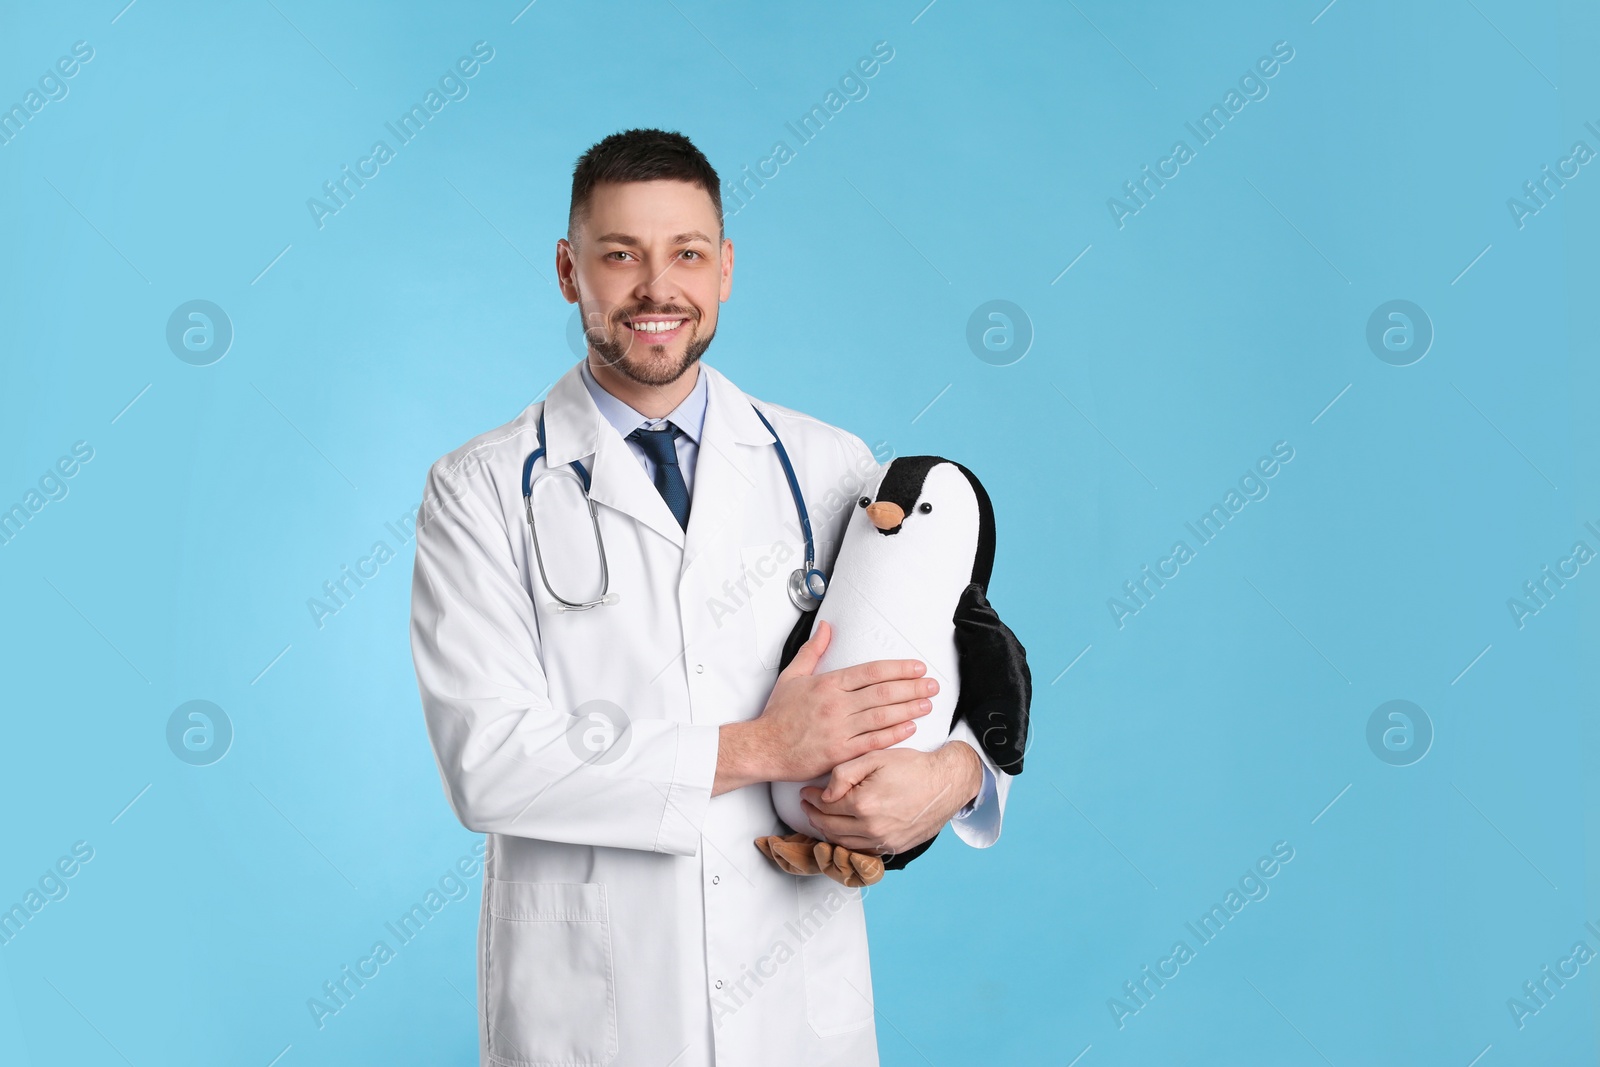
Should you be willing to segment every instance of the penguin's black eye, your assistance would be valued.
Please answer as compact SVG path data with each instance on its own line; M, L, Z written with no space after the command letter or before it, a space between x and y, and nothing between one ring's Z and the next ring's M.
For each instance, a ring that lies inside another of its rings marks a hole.
M861 508L865 508L869 506L870 502L869 497L864 496L859 499L859 505Z
M923 514L931 513L933 508L931 503L923 502L918 509Z

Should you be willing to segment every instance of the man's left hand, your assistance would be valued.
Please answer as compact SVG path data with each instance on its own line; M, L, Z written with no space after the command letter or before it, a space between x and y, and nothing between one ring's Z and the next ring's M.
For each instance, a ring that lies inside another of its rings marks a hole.
M963 741L951 741L931 753L901 747L871 752L835 767L826 788L808 786L801 789L802 804L809 819L831 842L853 849L885 855L904 852L936 835L955 813L976 796L983 783L982 765L975 751Z

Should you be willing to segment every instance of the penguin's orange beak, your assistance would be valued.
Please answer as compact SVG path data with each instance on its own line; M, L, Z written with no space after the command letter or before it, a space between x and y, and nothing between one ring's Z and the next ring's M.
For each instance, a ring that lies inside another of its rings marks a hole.
M881 531L886 531L894 529L902 523L904 518L904 510L896 504L886 501L879 501L868 506L865 511L871 522Z

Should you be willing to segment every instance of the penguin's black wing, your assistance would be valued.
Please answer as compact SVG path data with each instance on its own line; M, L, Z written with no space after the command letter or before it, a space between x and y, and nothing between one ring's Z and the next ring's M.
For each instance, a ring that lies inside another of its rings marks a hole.
M1026 745L1031 692L1031 677L1023 646L990 606L979 583L973 582L964 590L953 618L961 686L952 721L966 720L993 763L1008 774L1020 774ZM904 852L885 858L885 869L901 870L931 846L937 835Z
M1021 774L1026 746L1031 695L1031 678L1024 647L991 607L980 584L974 581L963 591L954 616L961 693L951 719L966 721L995 765L1009 775Z
M784 645L779 666L780 672L788 666L800 648L810 637L817 614L817 608L807 612L802 611Z
M886 870L900 870L927 850L937 838L938 834L902 853L884 855L882 859Z
M953 618L962 686L951 724L964 718L995 765L1012 775L1021 773L1031 699L1031 677L1023 646L990 606L979 583L973 582L964 590ZM817 612L802 612L785 643L779 669L785 669L803 643L810 638ZM900 870L925 852L937 838L937 834L907 851L883 857L886 870Z

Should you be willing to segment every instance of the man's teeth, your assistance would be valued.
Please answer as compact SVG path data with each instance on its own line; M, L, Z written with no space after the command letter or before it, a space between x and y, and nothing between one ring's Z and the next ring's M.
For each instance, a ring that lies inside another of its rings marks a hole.
M680 326L687 320L679 319L677 320L630 322L629 327L637 332L667 332Z

